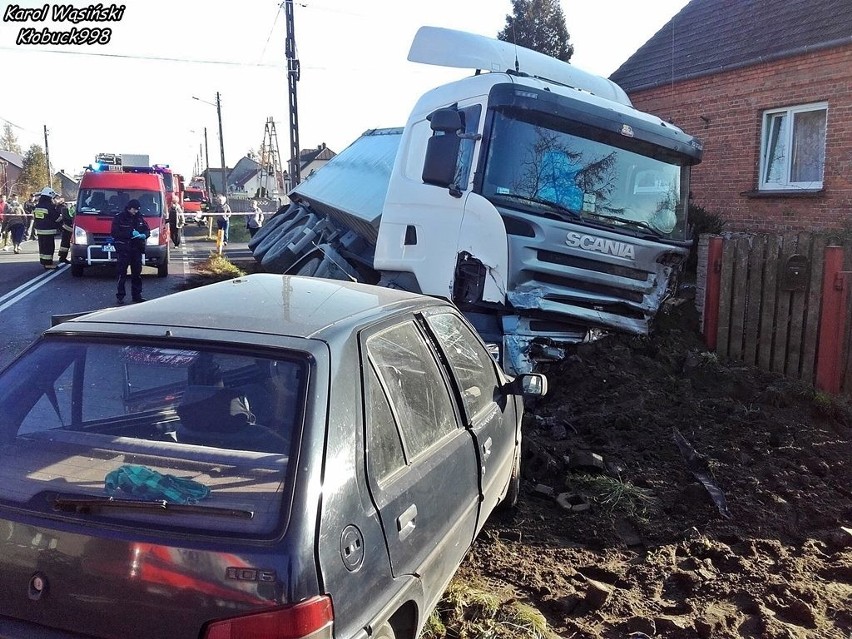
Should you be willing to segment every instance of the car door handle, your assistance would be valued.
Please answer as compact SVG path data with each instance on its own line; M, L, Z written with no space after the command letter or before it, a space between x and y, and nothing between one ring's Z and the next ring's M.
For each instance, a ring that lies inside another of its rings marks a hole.
M415 504L411 504L397 519L398 536L400 540L404 540L406 538L412 533L416 526L417 508Z
M483 461L488 459L491 453L492 440L491 436L483 443L482 447L483 457Z

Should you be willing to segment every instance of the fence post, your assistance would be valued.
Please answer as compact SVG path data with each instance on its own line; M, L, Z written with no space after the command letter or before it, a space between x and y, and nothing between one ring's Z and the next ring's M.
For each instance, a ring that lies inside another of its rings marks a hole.
M717 346L717 336L719 316L719 300L721 284L721 274L723 239L717 235L709 239L707 262L706 290L705 295L703 332L708 350L715 351Z
M843 246L828 246L825 250L821 310L817 350L817 361L815 386L819 390L834 394L839 393L841 384L841 361L842 339L844 328L844 312L848 287L841 272L843 264Z

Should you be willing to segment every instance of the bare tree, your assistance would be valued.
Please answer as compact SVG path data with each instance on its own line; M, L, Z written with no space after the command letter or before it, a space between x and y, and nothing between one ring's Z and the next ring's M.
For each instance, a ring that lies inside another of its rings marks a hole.
M15 153L22 156L22 150L10 123L6 122L3 127L2 135L0 135L0 150L3 150Z

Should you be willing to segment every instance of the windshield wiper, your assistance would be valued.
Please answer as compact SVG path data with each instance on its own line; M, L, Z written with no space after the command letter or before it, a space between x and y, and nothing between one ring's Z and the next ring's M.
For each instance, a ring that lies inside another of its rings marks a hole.
M495 197L510 199L514 199L525 202L547 206L552 208L557 217L566 221L579 220L583 220L583 214L579 211L571 209L557 202L547 199L530 197L518 194L510 193L512 194L495 194Z
M156 513L187 513L249 519L253 519L253 512L244 510L189 504L178 504L163 500L149 501L126 499L117 499L113 497L93 497L89 498L61 497L56 497L53 504L55 510L80 514L89 514L97 510L106 509L129 509L150 511Z
M599 219L612 220L624 225L649 231L654 237L663 237L665 234L645 221L639 220L632 220L627 218L595 212L587 212L589 215Z

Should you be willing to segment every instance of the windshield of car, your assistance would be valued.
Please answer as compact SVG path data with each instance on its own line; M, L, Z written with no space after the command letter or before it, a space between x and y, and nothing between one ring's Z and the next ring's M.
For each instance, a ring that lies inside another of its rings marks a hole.
M623 136L603 142L604 132L555 118L540 121L524 120L507 113L497 112L494 116L485 168L482 194L497 204L521 209L533 214L570 219L572 214L576 220L636 232L647 230L664 237L681 238L685 235L688 169L677 164L674 159L657 159L638 152L647 150Z
M144 216L161 216L163 205L160 192L156 191L129 189L122 189L84 188L79 191L77 202L77 214L113 214L123 211L129 201L135 199L140 202L140 210Z
M218 351L214 349L60 339L43 339L0 375L0 502L80 516L148 523L151 527L168 525L193 526L224 533L261 534L274 530L281 521L291 450L301 430L308 367L304 357L294 354L275 358Z

